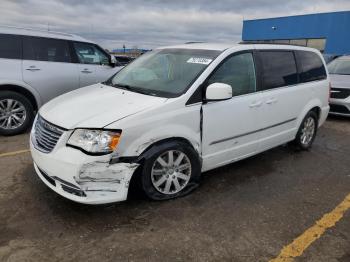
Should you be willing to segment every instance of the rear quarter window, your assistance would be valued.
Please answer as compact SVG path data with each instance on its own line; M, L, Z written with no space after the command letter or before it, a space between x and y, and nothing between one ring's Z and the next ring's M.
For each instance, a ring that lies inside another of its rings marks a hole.
M299 64L300 70L300 82L307 82L326 79L327 77L326 70L324 65L319 55L313 52L307 51L296 51L297 59Z
M67 63L71 62L70 51L68 41L64 40L47 38L37 37L31 37L27 36L29 37L24 37L23 44L24 46L23 51L24 55L24 59L29 60L43 61L56 62L63 62Z
M16 35L0 34L0 58L11 59L21 59L22 55L22 42L21 37Z
M295 59L294 55L292 51L260 51L259 53L260 55L261 69L263 84L263 90L271 89L286 86L293 85L298 83L298 79L297 68Z

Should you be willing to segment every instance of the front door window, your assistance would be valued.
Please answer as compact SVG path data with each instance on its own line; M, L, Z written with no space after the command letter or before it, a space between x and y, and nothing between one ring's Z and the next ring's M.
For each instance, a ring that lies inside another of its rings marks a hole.
M105 53L98 49L95 45L86 43L74 43L74 45L80 64L85 64L106 65L109 64L109 58Z
M230 85L232 89L233 96L237 96L246 94L251 93L256 91L256 79L254 63L252 53L245 53L241 54L235 55L229 58L221 65L219 67L210 78L208 81L208 84L217 83L224 83Z

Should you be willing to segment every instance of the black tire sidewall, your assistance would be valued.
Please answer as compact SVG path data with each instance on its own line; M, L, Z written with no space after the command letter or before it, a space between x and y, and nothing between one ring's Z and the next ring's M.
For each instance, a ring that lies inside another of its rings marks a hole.
M295 140L295 144L301 149L303 150L307 150L311 148L316 136L318 128L318 119L317 115L314 111L310 111L304 118L300 126ZM301 135L303 127L305 122L309 117L311 117L314 119L315 123L315 131L311 140L308 145L305 145L301 143Z
M201 167L197 152L190 146L185 143L181 142L173 141L169 141L171 142L166 142L160 145L155 146L155 148L152 148L153 153L145 159L142 170L141 179L142 188L146 195L150 198L154 200L163 200L170 199L186 195L193 190L199 185L201 172ZM154 162L159 156L169 150L178 150L186 154L189 159L191 163L191 176L190 180L184 189L179 192L175 194L170 195L164 194L155 189L152 183L151 178L151 172Z
M16 100L22 103L25 108L26 112L26 118L23 124L17 128L8 130L9 129L6 129L0 128L0 135L10 136L12 135L16 135L25 132L30 126L31 125L34 118L34 111L33 106L29 100L24 96L21 94L15 92L9 91L0 91L0 100L5 99L11 99Z

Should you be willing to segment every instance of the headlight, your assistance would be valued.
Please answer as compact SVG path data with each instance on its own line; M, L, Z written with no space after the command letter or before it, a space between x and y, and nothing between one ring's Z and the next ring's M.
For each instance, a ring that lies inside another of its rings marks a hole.
M70 137L67 143L69 145L83 150L89 153L105 154L113 152L116 148L118 144L121 135L121 131L94 130L84 129L76 129Z

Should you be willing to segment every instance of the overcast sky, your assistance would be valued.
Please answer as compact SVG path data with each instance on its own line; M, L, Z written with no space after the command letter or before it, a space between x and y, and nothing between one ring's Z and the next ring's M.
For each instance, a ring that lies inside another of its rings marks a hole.
M350 0L205 0L110 0L0 0L0 25L18 26L25 27L47 29L78 34L92 40L109 49L121 48L125 43L126 47L153 48L157 46L182 43L189 41L224 42L236 42L241 40L242 19L249 19L324 12L350 10Z

